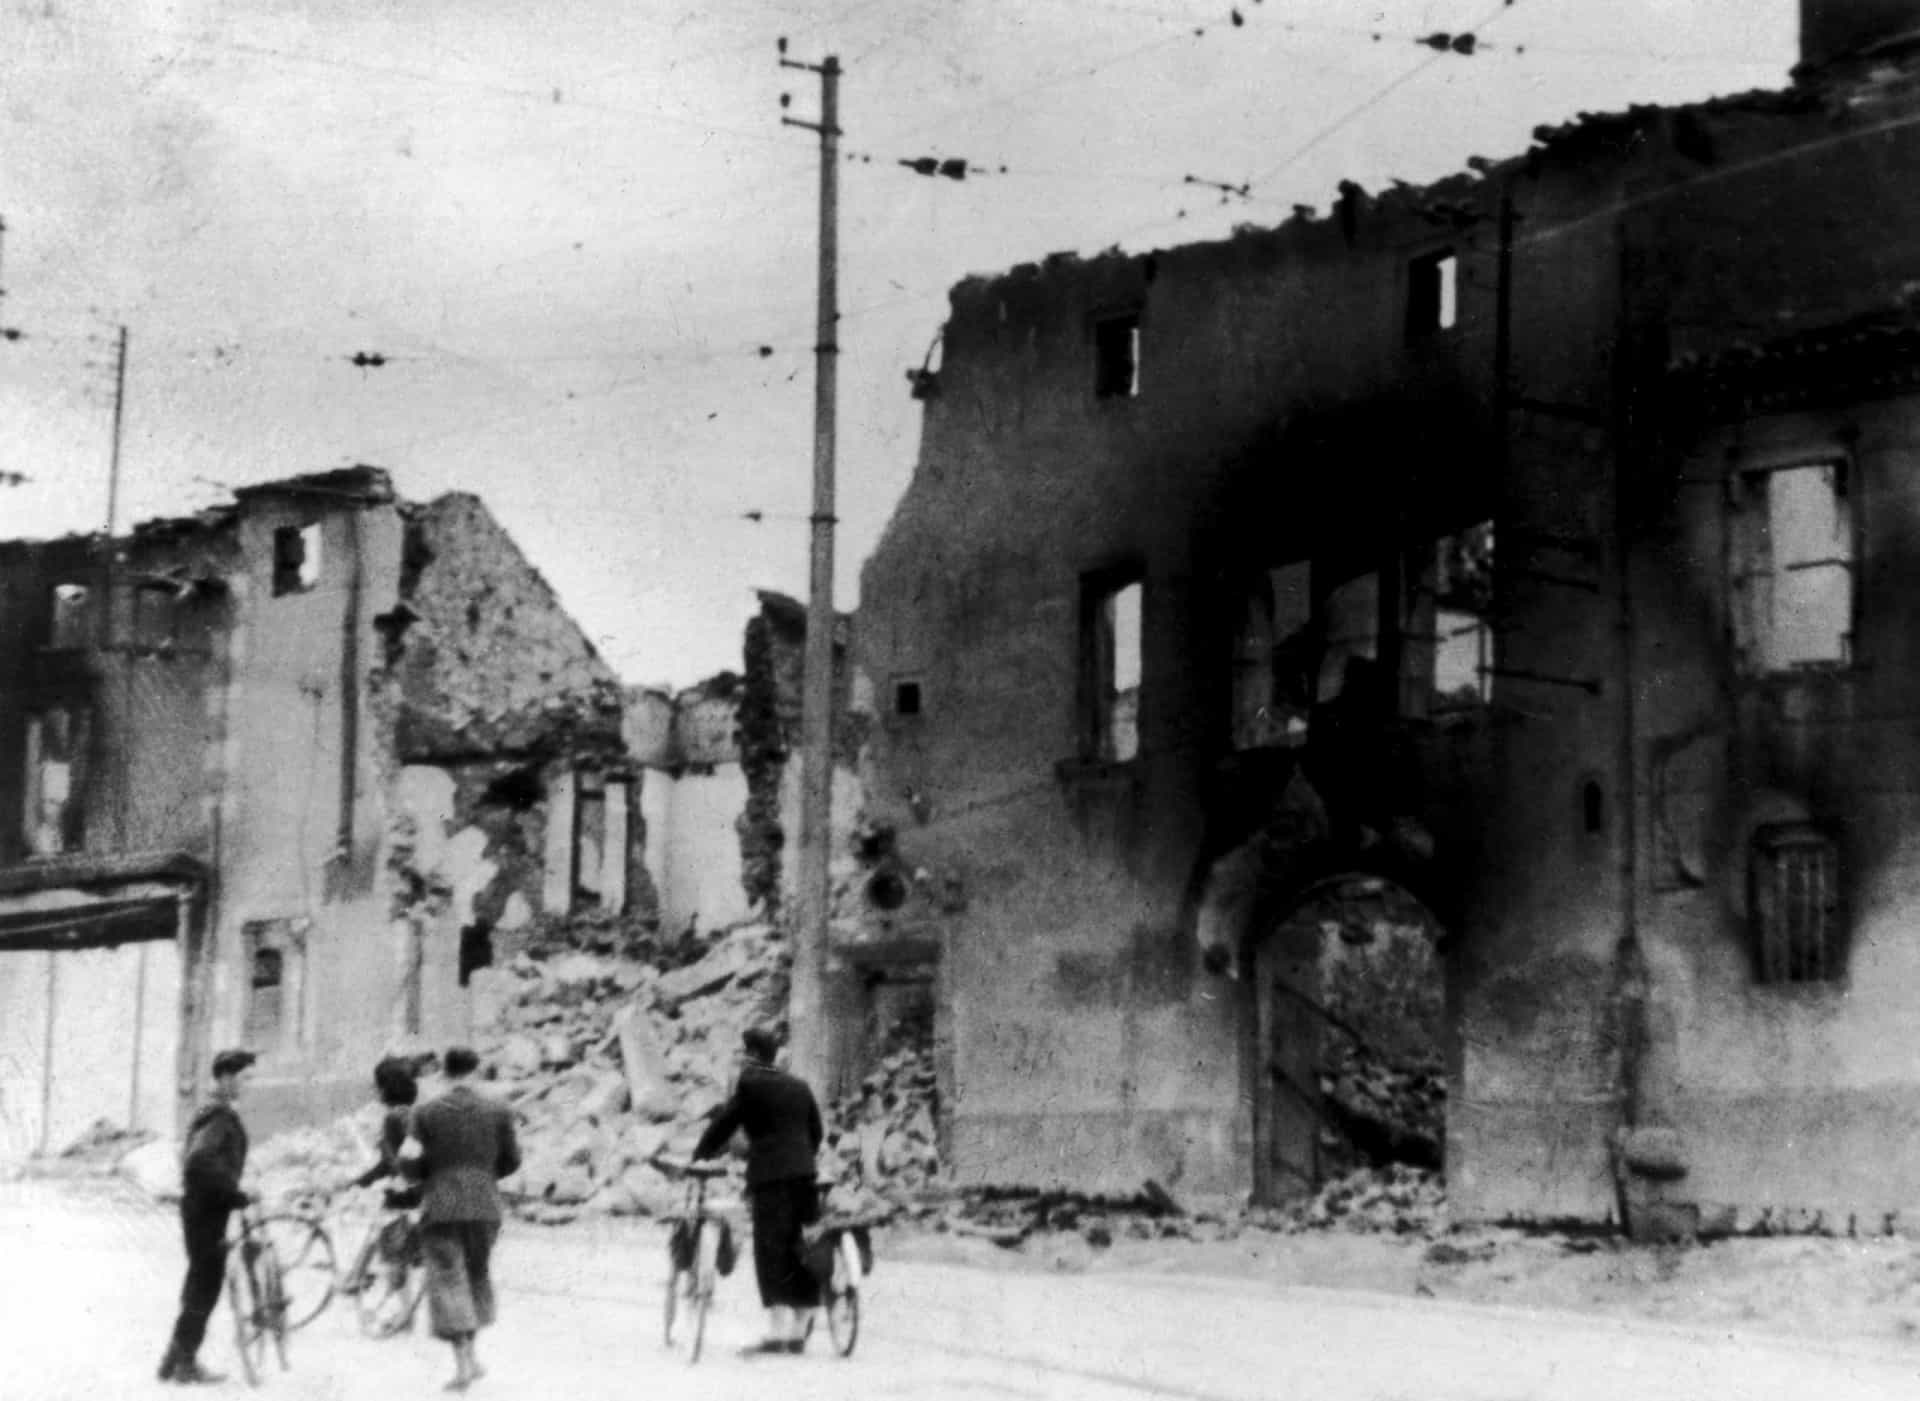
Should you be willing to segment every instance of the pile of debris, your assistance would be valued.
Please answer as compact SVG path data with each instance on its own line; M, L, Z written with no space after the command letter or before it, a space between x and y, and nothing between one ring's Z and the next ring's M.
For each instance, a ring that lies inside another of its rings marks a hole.
M663 970L658 964L572 951L542 960L529 951L516 956L489 988L492 1031L481 1035L479 1049L501 1096L518 1112L524 1166L503 1184L519 1215L537 1222L562 1223L583 1211L650 1215L673 1209L679 1190L647 1162L659 1152L681 1157L689 1153L713 1109L724 1100L737 1068L741 1033L750 1025L784 1021L789 956L780 932L765 924L747 924L720 933L693 961Z
M1446 1107L1446 1080L1439 1064L1391 1064L1369 1047L1346 1038L1331 1038L1318 1079L1324 1125L1320 1144L1327 1157L1338 1166L1383 1168L1401 1166L1436 1171L1441 1167Z
M890 1049L855 1091L835 1102L827 1116L827 1133L818 1170L838 1184L830 1203L836 1211L862 1216L930 1216L937 1208L941 1162L938 1140L938 1098L932 1048L923 1030L903 1026L895 1028Z
M1248 1224L1290 1233L1342 1230L1355 1233L1413 1235L1431 1239L1447 1231L1446 1197L1443 1178L1432 1170L1397 1163L1383 1168L1359 1168L1331 1179L1307 1200L1281 1208L1255 1209L1248 1213Z

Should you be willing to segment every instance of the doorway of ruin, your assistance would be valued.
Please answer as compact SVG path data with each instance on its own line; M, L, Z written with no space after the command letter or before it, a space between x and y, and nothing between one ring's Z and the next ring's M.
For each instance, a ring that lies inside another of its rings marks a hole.
M1274 1206L1312 1194L1329 1180L1358 1169L1403 1165L1434 1171L1442 1169L1446 1111L1444 929L1430 908L1398 882L1377 874L1357 870L1320 879L1252 934L1245 961L1252 985L1249 1029L1254 1138L1253 1201Z

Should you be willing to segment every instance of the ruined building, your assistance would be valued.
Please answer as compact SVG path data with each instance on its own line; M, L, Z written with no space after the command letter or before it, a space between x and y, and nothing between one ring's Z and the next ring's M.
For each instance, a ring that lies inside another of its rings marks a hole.
M475 497L454 494L420 506L397 500L383 471L362 466L247 487L226 507L138 526L123 538L0 543L0 1153L56 1151L97 1120L170 1134L184 1121L213 1048L242 1043L261 1054L248 1120L262 1130L364 1101L373 1059L398 1039L443 1043L468 1032L468 975L489 960L492 937L546 914L649 902L618 682L539 576Z
M1456 1215L1730 1228L1762 1211L1865 1228L1920 1198L1909 1128L1920 1108L1909 1005L1920 992L1920 767L1913 696L1920 673L1920 502L1911 500L1920 430L1920 5L1806 0L1802 65L1791 88L1543 127L1530 151L1422 189L1343 190L1330 214L1146 255L1059 256L954 288L940 367L916 376L925 416L917 474L864 572L857 649L878 704L869 803L949 899L913 897L892 918L936 948L950 1158L964 1180L1284 1197L1317 1175L1316 1048L1335 1033L1315 1011L1316 932L1287 913L1355 871L1411 895L1443 926L1450 1032L1445 1170Z
M760 591L759 606L744 628L742 672L725 671L673 694L660 687L636 687L627 694L625 734L630 755L643 772L642 801L648 839L645 859L663 928L725 928L755 918L773 920L793 904L800 801L801 674L806 622L804 606L778 592ZM843 852L863 802L856 765L865 722L852 711L846 637L851 619L839 616L835 640L836 756L834 775L834 848Z

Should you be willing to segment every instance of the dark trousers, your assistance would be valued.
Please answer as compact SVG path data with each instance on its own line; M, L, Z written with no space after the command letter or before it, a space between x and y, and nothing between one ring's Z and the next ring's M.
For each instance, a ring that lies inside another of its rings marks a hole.
M752 1220L756 1276L763 1307L812 1308L818 1304L818 1283L803 1262L801 1228L819 1219L818 1191L812 1176L759 1184L748 1189Z
M420 1235L426 1270L426 1287L431 1328L435 1336L451 1342L469 1336L495 1320L495 1298L490 1276L490 1256L501 1227L499 1222L444 1222L422 1225Z
M188 1263L180 1299L180 1312L171 1338L170 1353L177 1363L193 1361L205 1336L210 1316L221 1295L227 1249L225 1239L230 1211L226 1208L210 1208L183 1201L181 1216Z

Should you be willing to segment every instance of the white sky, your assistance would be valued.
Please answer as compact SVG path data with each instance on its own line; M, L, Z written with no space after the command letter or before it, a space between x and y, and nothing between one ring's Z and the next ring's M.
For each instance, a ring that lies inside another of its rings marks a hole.
M1155 0L736 0L700 9L677 0L574 0L537 6L471 0L0 0L1 324L25 335L0 345L0 468L32 479L0 490L0 538L98 530L106 510L115 327L130 328L120 523L193 509L238 484L363 461L386 467L409 498L462 488L482 495L628 681L684 683L738 664L755 586L806 596L817 172L814 134L779 125L781 91L802 119L817 116L818 79L777 68L777 35L799 60L840 55L845 148L873 157L842 168L838 606L854 605L858 569L911 475L920 424L903 372L926 356L953 281L1066 249L1167 246L1283 219L1295 202L1325 206L1339 180L1436 179L1475 155L1516 154L1542 121L1784 83L1798 28L1790 0L1238 0ZM892 161L932 153L1007 171L959 182L915 176ZM1481 26L1481 52L1437 56L1414 37ZM1183 183L1186 175L1255 187L1247 203ZM356 351L390 356L384 368L354 368Z

